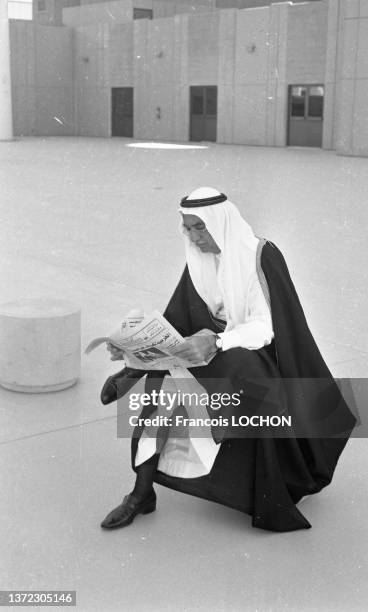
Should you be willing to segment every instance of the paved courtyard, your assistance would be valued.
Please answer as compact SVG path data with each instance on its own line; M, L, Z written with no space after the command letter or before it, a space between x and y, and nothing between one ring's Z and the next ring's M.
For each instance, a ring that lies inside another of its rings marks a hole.
M303 148L275 149L211 144L199 146L164 146L125 139L42 138L0 143L1 222L1 302L27 297L63 297L82 306L82 347L94 337L111 332L130 307L163 310L185 264L177 210L180 198L200 185L217 187L235 202L258 235L271 239L283 251L314 336L334 376L364 378L368 368L367 283L367 225L368 159L339 157L332 152ZM99 402L100 387L109 374L121 368L100 348L82 360L82 376L77 386L55 394L27 395L0 389L1 444L0 448L2 541L1 570L3 589L42 590L77 589L78 611L249 611L253 612L318 611L344 612L365 610L368 595L367 566L368 529L365 514L368 503L367 471L368 445L365 439L351 439L337 468L333 484L317 496L304 499L300 506L314 529L280 535L251 528L250 517L218 505L158 487L158 512L137 519L131 527L109 533L101 530L98 523L131 487L130 442L116 438L116 405L104 407Z

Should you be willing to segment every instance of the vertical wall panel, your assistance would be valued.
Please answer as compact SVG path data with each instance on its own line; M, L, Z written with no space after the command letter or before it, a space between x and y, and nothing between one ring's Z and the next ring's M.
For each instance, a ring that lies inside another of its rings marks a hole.
M134 35L133 40L134 49L133 53L134 61L133 65L134 83L134 132L136 139L145 138L148 129L149 119L148 120L147 104L149 93L149 65L147 57L148 20L136 20L133 24Z
M11 71L12 75L14 131L15 135L23 135L27 136L38 135L64 136L74 134L73 73L73 33L70 29L39 26L33 22L11 21L10 26L11 52Z
M337 40L338 44L337 54L341 61L337 64L336 89L335 142L337 154L368 156L368 132L367 109L368 83L368 63L367 59L368 51L368 0L360 0L358 4L347 3L343 0L339 0L340 14L340 34Z
M216 12L203 15L188 16L188 76L190 85L217 85L218 71L219 39L219 14Z
M176 75L174 81L173 112L173 132L172 136L173 140L186 141L189 139L189 95L188 62L188 16L176 16L174 19L174 57L173 74Z
M221 11L219 25L219 39L220 43L219 50L218 75L218 127L217 140L221 143L234 143L234 118L235 96L235 68L237 25L237 11L233 9Z
M289 7L288 12L287 55L287 79L290 84L295 83L323 83L325 74L326 60L327 34L328 3L321 1L314 3L309 3L302 5L297 4Z

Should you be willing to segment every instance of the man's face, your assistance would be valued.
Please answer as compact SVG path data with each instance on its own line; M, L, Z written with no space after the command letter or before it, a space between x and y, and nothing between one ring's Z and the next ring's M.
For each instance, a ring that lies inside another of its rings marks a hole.
M192 242L203 252L210 252L218 255L221 251L216 242L206 228L205 224L198 216L190 214L183 214L183 227L184 231L189 237Z

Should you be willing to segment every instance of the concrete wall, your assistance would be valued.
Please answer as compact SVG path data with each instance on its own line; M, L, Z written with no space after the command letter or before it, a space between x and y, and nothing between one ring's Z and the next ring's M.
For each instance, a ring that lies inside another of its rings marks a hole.
M75 28L98 24L109 23L113 25L117 23L124 23L131 22L133 18L133 4L132 0L117 0L106 3L94 3L79 7L64 8L63 13L63 24Z
M273 3L275 3L274 0L215 0L215 4L217 8L236 8L240 9L249 8L269 6ZM306 1L311 2L318 2L322 0L292 0L293 4L298 3L305 3Z
M368 113L367 109L368 91L368 0L339 0L338 46L337 55L336 84L335 141L336 150L338 154L347 155L368 155Z
M281 4L276 6L237 11L235 10L221 11L220 26L219 93L218 118L218 142L255 145L284 146L286 137L285 110L287 102L285 94L286 89L286 49L288 14L288 4Z
M66 28L57 28L37 25L32 22L20 21L10 21L11 65L13 97L13 109L14 131L15 135L40 135L61 136L72 135L74 131L73 82L73 32Z
M76 128L76 133L82 136L110 136L110 112L109 51L110 29L108 23L74 29L75 43L74 65L75 75L75 104L76 114L75 118Z
M218 74L218 105L217 140L221 143L234 143L234 108L235 98L234 94L235 80L235 35L237 27L237 12L234 8L227 10L222 10L219 14L219 39L221 42L219 49Z
M287 80L290 84L319 84L324 83L326 62L327 30L328 3L323 1L312 4L296 5L289 7L288 12L287 57L287 72L286 76Z
M219 39L218 35L219 29L219 15L216 11L202 15L189 16L187 21L188 33L188 85L216 85L218 77L218 69Z
M110 27L109 34L109 85L112 87L130 87L134 86L133 50L134 46L134 30L130 24L118 24Z
M152 0L153 18L164 18L176 15L177 14L189 13L196 14L202 12L207 12L212 10L215 8L215 4L214 0L200 0L196 2L188 0ZM141 0L134 0L134 7L145 8L142 4Z
M128 20L132 20L133 16L133 8L149 9L153 11L153 17L158 19L172 17L177 14L190 13L207 12L215 8L215 0L130 0L131 7ZM82 0L83 11L76 9L73 11L66 10L65 15L64 22L71 26L70 20L74 14L75 25L86 25L90 23L96 23L102 19L105 21L112 21L114 18L119 24L127 21L126 14L123 21L122 11L119 12L118 4L126 4L128 0L121 0L117 2L110 0L90 0ZM114 16L109 19L108 16L109 12Z
M175 82L173 78L175 58L173 53L175 32L173 20L169 19L158 22L143 20L138 20L134 25L135 36L134 41L134 56L135 60L134 71L135 118L134 125L135 134L137 138L146 138L154 140L163 139L169 139L173 137L173 109Z
M245 10L239 11L237 21L235 35L234 100L233 125L234 123L234 143L259 144L265 144L266 136L267 88L267 70L268 50L266 45L269 35L269 8L262 8L249 11ZM226 118L222 116L222 121L225 122Z
M134 86L134 134L136 138L187 141L189 137L189 85L217 84L218 72L218 37L219 15L214 12L202 16L180 15L173 18L156 20L136 20L132 24L118 25L104 24L75 28L76 132L81 135L111 136L111 87Z
M33 0L33 20L38 23L44 25L62 25L62 15L64 7L74 6L82 3L77 0L45 0L45 10L39 10L38 5L38 0Z
M170 19L152 20L137 20L134 24L134 82L135 110L134 133L137 138L160 140L170 140L189 141L189 85L217 84L218 46L218 29L219 19L217 13L211 13L204 16L178 15Z
M57 0L45 0L45 10L39 11L38 8L38 4L37 0L33 0L33 20L38 23L44 25L60 25L62 22L62 14L63 2L57 2Z

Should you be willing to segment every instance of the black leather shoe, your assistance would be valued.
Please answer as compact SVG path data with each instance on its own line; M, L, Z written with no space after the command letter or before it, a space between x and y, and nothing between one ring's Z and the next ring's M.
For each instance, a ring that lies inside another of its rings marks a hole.
M137 500L132 494L125 496L121 504L109 513L101 523L101 527L107 529L113 529L126 526L133 522L134 519L137 514L147 514L156 510L156 495L153 489L151 494L142 501Z
M125 367L122 370L107 378L104 384L100 395L102 404L106 405L124 396L136 383L141 378L146 374L146 371Z

